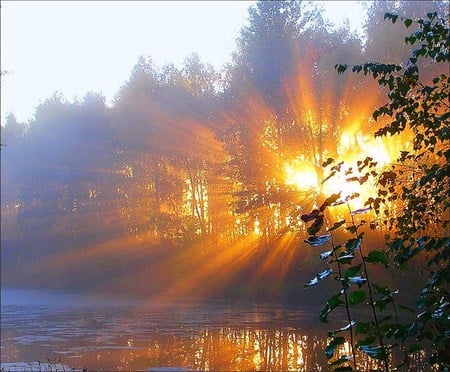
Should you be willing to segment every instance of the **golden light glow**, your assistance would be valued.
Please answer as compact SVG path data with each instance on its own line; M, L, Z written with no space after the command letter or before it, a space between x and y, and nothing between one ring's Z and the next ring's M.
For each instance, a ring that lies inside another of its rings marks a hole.
M284 168L285 168L286 179L285 183L289 186L295 186L300 190L304 190L317 189L318 185L318 180L316 172L313 166L309 165L304 162L297 160L291 162L286 164Z
M408 149L410 146L407 141L397 140L395 141L391 138L376 138L371 134L364 134L362 131L362 119L355 122L342 131L337 146L336 161L344 161L341 171L336 173L332 178L321 184L320 177L318 171L319 165L315 166L309 162L299 158L294 159L286 162L284 168L285 184L289 186L293 186L302 191L312 191L326 195L340 193L343 198L355 193L361 194L359 201L364 201L375 192L375 185L370 182L365 183L361 185L356 181L348 181L349 178L357 176L361 177L367 171L367 167L360 175L357 170L357 161L361 161L370 156L377 164L376 169L378 170L395 161L398 157L402 149ZM324 178L328 176L325 170ZM407 132L404 138L407 138Z

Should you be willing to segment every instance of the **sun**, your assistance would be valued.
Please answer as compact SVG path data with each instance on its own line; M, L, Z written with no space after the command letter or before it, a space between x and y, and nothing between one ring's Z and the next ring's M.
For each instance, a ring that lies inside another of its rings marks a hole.
M315 171L314 167L298 160L294 160L294 161L287 163L284 168L285 174L285 184L289 186L295 186L297 189L306 191L309 190L317 190L319 187L319 183L316 171Z

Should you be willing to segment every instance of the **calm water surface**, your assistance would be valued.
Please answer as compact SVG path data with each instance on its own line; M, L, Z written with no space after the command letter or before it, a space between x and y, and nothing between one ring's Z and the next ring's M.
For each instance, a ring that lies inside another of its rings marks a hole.
M285 370L316 371L327 370L323 350L326 345L326 328L321 327L314 311L303 308L224 302L209 302L205 304L159 303L134 300L123 300L60 294L42 291L2 289L1 326L1 361L4 368L20 362L36 363L49 361L55 365L59 363L74 369L101 370L157 370L163 367L176 367L195 370Z
M196 370L321 370L326 363L323 357L323 329L317 335L312 327L317 325L316 315L302 309L223 302L209 302L205 304L185 304L153 303L142 301L109 299L60 294L42 291L20 290L2 290L1 325L1 363L48 361L62 363L73 368L86 368L90 370L146 370L152 367L167 367L174 366Z

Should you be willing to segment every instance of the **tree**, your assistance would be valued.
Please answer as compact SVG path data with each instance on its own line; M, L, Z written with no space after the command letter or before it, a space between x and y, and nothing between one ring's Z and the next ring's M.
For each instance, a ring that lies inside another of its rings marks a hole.
M376 136L397 135L409 128L413 134L413 152L402 152L397 164L392 165L391 169L381 173L378 179L380 189L372 204L376 210L380 210L379 203L385 203L389 214L389 206L400 203L401 209L395 217L392 213L385 223L392 228L393 236L387 241L398 265L405 265L415 256L426 252L424 270L428 271L428 279L419 296L418 309L422 312L413 324L413 333L420 341L428 337L432 344L431 362L439 362L442 367L450 365L448 350L450 346L449 324L449 297L448 284L450 280L449 262L450 254L450 239L448 235L449 217L449 203L450 151L448 147L450 118L448 64L450 60L450 45L448 21L439 17L437 12L430 12L422 19L414 20L386 12L385 18L389 18L394 23L399 19L407 28L413 24L417 25L417 31L405 38L405 42L415 47L405 66L374 63L353 66L353 70L370 75L382 86L387 87L389 101L374 112L374 119L385 116L389 119L389 123L377 131ZM432 64L442 65L444 72L430 80L424 80L419 68L419 60L428 59Z
M434 77L431 81L423 80L419 67L419 60L430 59L435 64L445 64L448 68L450 44L448 23L435 12L430 12L423 18L415 20L390 13L384 15L395 24L399 20L407 27L415 25L417 30L405 38L405 42L415 47L405 65L368 62L358 65L335 65L339 74L351 67L352 71L373 77L379 85L388 90L388 102L373 112L375 121L384 116L388 121L378 129L374 136L397 136L409 129L412 134L413 151L402 151L397 163L378 173L372 169L376 164L371 157L358 162L358 172L365 172L362 177L352 177L348 180L365 183L370 175L376 178L378 186L377 196L369 198L366 203L368 207L350 212L351 226L345 229L356 236L337 246L333 239L333 231L339 228L344 221L338 222L328 229L327 234L316 236L324 224L326 209L348 201L341 199L339 194L331 195L320 208L302 216L306 222L314 221L307 231L312 235L306 242L313 246L323 245L331 240L332 251L322 252L321 258L338 267L337 274L330 268L319 274L306 285L310 286L329 276L335 276L342 286L342 290L330 298L320 316L321 320L326 322L327 315L341 304L346 308L348 325L331 333L332 337L325 351L330 359L338 346L345 342L345 337L335 335L348 330L353 355L338 359L330 365L348 363L351 359L357 368L354 349L357 347L371 357L383 360L385 370L389 370L389 350L397 344L405 356L404 363L408 363L410 354L424 349L431 365L436 364L438 368L447 369L450 365L448 350L450 346L449 323L450 294L447 287L450 281L449 261L450 255L448 186L450 171L450 151L448 147L450 118L449 91L450 80L446 72ZM395 291L374 282L367 265L373 263L388 266L388 256L392 256L394 264L403 269L419 255L423 261L422 270L427 273L427 279L418 297L416 318L406 323L399 320L394 299ZM357 226L354 216L365 213L372 208L378 213L381 222L374 221L370 225L373 229L380 225L389 227L386 244L388 248L386 252L380 250L362 251L364 233L361 228L366 222L362 220ZM367 297L373 316L370 322L354 322L350 313L350 305L359 305ZM394 321L389 321L390 317L379 318L378 311L384 311L388 303L393 303L395 312ZM366 338L355 342L354 331L364 334ZM355 265L356 251L359 251L359 264ZM339 164L332 168L333 172L341 170ZM353 265L344 271L346 264Z

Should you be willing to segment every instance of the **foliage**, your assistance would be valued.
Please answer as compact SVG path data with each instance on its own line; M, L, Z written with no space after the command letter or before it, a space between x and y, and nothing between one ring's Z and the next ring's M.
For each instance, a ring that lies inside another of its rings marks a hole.
M191 269L197 279L205 266L212 268L202 286L217 282L229 273L236 274L236 293L252 272L257 275L271 267L277 280L289 270L298 278L298 265L303 265L301 275L308 276L315 258L308 252L293 252L275 245L282 240L293 245L299 235L316 251L327 245L316 260L326 266L305 285L311 287L333 278L339 289L327 301L319 316L322 322L331 322L335 311L345 310L345 323L329 333L330 341L326 351L333 368L355 367L361 353L381 360L385 368L395 343L407 358L431 345L440 361L447 340L448 282L447 198L448 160L448 29L434 14L422 21L388 15L393 27L386 31L380 30L376 15L391 8L420 14L422 8L436 2L371 2L366 28L368 40L365 45L345 27L331 29L315 8L308 10L303 2L263 1L250 8L248 25L241 30L234 59L221 76L195 54L187 58L181 69L169 64L158 69L149 58L140 58L110 108L101 95L89 94L82 100L71 103L58 94L41 104L29 124L19 123L10 115L2 132L2 233L2 242L15 243L2 245L2 257L30 263L34 258L46 259L47 249L63 255L62 249L83 247L89 259L105 249L92 249L99 241L110 247L143 247L146 252L169 250L174 265L136 255L142 275L139 284L153 271L154 288L166 287L165 278L181 278ZM390 101L374 112L379 124L378 136L414 133L414 152L403 153L397 164L378 173L374 159L367 158L358 162L353 173L344 173L342 164L333 162L341 135L356 118L366 118L378 102L386 90ZM339 173L356 185L378 182L378 192L364 206L350 207L357 195L334 194L322 201L321 190L300 192L286 183L283 166L292 158L313 169L320 181L332 182ZM392 267L404 268L417 257L426 260L425 271L430 273L418 304L421 314L415 322L401 323L396 316L397 311L409 314L408 306L397 304L395 284L385 282ZM338 65L338 73L350 68L375 78L364 82L354 74L344 81L331 67L344 57L350 64L365 58L372 60L386 55L391 64ZM369 250L366 233L371 229L391 229L387 249L381 244ZM406 39L405 49L398 47L398 26L420 27ZM367 306L372 314L370 319L356 318L359 309ZM351 355L342 355L343 337L350 338ZM124 275L122 250L114 249L121 261L118 278ZM395 64L415 47L406 65ZM331 210L340 210L345 217L330 219ZM320 206L308 214L303 213L314 203ZM325 175L322 163L328 163L330 178ZM280 270L273 269L275 260L279 258ZM260 287L266 290L266 282L258 279ZM246 252L238 259L241 244ZM366 217L376 213L374 222Z
M449 210L448 195L450 151L448 147L449 133L449 76L443 73L428 82L421 81L418 64L421 59L428 58L437 64L442 63L448 66L450 60L449 29L447 23L434 12L416 21L386 12L385 17L395 23L399 19L407 28L414 24L419 28L405 39L405 43L418 46L412 52L406 66L371 62L358 65L336 65L337 73L343 73L350 67L355 72L372 76L380 86L388 89L388 102L373 113L374 120L387 116L388 122L374 134L378 137L388 135L397 135L409 129L413 135L413 153L403 152L397 162L388 169L378 172L372 169L376 165L370 157L358 162L359 173L367 168L367 173L347 178L348 181L366 181L373 176L378 186L378 196L365 202L368 207L355 211L349 210L351 222L347 229L355 235L344 243L336 245L331 239L331 256L328 251L321 254L329 266L335 264L339 270L333 275L342 286L342 290L330 298L321 314L320 319L325 322L329 313L339 306L344 306L347 312L348 328L351 347L357 348L372 358L382 359L385 371L390 369L390 356L396 344L406 356L403 364L408 363L410 356L418 350L428 350L428 360L431 365L436 364L441 368L449 368L448 351L450 343L449 324L449 299L448 285L450 278L448 261L450 254L450 240L448 236L448 216ZM419 314L410 322L402 323L397 316L397 309L407 307L395 305L395 291L374 282L368 268L368 263L381 264L388 268L390 257L395 265L404 268L417 254L425 259L423 268L428 274L428 280L419 295L416 310ZM386 251L372 250L363 254L364 233L359 231L365 221L357 224L353 216L366 212L372 208L382 221L370 223L370 227L375 229L378 223L389 228ZM367 295L373 318L368 322L357 321L354 328L350 314L351 306L362 304ZM315 234L319 232L325 221L325 209L334 206L330 202L306 217L318 226L308 232ZM336 339L334 331L326 353L331 358L336 345L343 343L341 335ZM387 316L380 319L379 313L387 309L388 304L392 305L395 317ZM334 363L347 363L351 359L357 369L354 350L351 357L341 358ZM355 342L353 331L366 337ZM340 170L333 166L331 177ZM352 265L344 273L344 265ZM356 263L356 249L360 254ZM352 287L358 288L348 294ZM338 300L343 295L346 301Z

